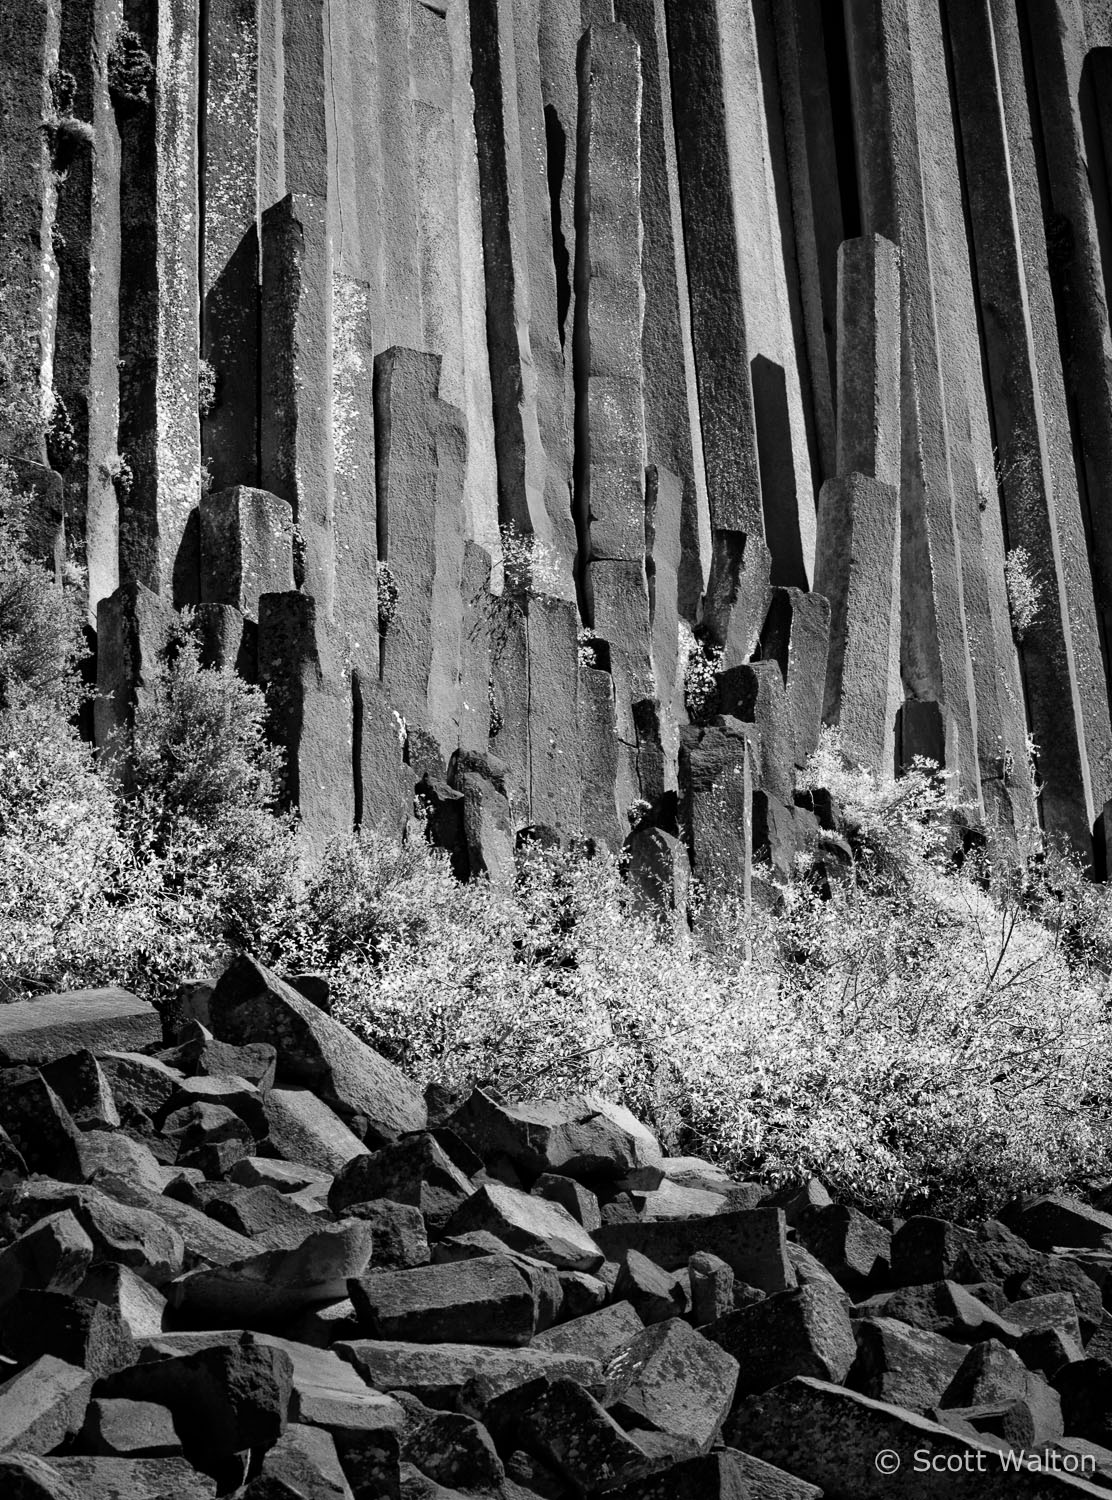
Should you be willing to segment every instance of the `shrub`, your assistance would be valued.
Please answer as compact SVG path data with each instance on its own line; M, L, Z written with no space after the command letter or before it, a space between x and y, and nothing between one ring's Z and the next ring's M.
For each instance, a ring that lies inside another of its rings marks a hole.
M1029 555L1025 548L1017 547L1007 552L1004 564L1005 581L1013 633L1017 642L1021 643L1037 622L1043 606L1045 590L1042 581L1033 569Z
M707 724L718 711L719 692L717 678L723 655L722 648L697 636L686 622L680 621L680 665L684 691L685 708L692 724Z

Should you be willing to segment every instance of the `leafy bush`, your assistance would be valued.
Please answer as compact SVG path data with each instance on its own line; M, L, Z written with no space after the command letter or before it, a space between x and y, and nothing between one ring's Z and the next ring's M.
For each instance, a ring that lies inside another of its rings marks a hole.
M1016 642L1022 642L1038 621L1044 604L1045 587L1039 576L1033 569L1030 557L1025 547L1017 547L1006 553L1004 565L1005 581L1013 633Z

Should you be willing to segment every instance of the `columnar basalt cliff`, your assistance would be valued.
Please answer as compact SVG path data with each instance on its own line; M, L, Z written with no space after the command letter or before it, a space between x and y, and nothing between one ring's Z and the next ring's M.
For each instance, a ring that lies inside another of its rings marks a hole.
M1112 795L1107 619L1112 578L1112 348L1109 330L1112 4L1085 0L5 0L0 15L1 449L34 487L51 556L68 541L86 562L103 742L132 711L168 610L194 606L207 654L266 686L288 762L288 791L315 842L359 825L401 829L421 784L433 826L470 869L492 868L527 826L634 849L636 867L682 883L688 858L708 886L742 877L763 847L781 867L819 834L792 785L826 721L863 764L886 773L922 753L944 762L972 806L1026 846L1039 823L1104 864L1104 816Z

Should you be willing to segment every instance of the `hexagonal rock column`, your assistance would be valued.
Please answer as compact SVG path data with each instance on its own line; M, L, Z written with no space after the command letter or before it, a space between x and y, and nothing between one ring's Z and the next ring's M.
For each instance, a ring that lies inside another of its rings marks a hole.
M265 212L262 219L261 455L260 476L263 487L292 504L300 541L295 557L295 579L317 599L324 614L331 617L335 580L332 319L333 285L327 203L323 198L293 193Z
M753 751L752 728L728 717L718 726L706 728L686 727L682 730L680 754L681 816L689 837L693 872L708 896L708 910L713 910L715 896L738 896L747 906L751 898L752 852Z
M139 583L133 581L123 585L108 598L100 602L97 614L97 697L94 709L96 742L102 753L114 734L125 728L131 721L149 675L155 668L166 645L168 632L176 617L171 605Z
M346 836L355 823L355 792L352 737L352 690L338 644L315 599L303 593L287 592L262 595L259 601L259 673L269 701L273 736L286 752L286 801L298 809L309 848L318 853L330 838Z
M257 619L260 596L265 593L281 593L293 591L293 515L289 502L267 492L246 486L239 486L202 497L200 511L202 576L201 584L202 603L228 604Z
M4 121L0 150L0 194L4 207L0 225L0 255L4 268L3 298L0 302L0 336L5 347L6 375L0 401L0 454L17 455L40 463L46 460L41 424L45 409L43 403L54 331L56 272L50 236L56 201L46 121L54 114L48 75L57 67L60 19L60 0L8 0L0 17L0 44L5 62L0 79L0 112Z
M381 678L391 704L410 726L434 736L443 761L458 745L461 710L460 672L463 613L462 583L464 560L463 509L467 438L461 412L439 399L440 357L395 347L378 356L375 365L375 396L379 551L396 591L396 603L383 640Z

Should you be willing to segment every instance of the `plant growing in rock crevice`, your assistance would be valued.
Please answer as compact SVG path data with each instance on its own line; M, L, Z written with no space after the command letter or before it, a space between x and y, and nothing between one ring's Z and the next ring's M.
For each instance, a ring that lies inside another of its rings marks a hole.
M1034 570L1029 554L1025 548L1017 547L1007 552L1004 563L1004 574L1013 634L1017 643L1022 643L1038 622L1045 600L1045 588L1039 574Z

